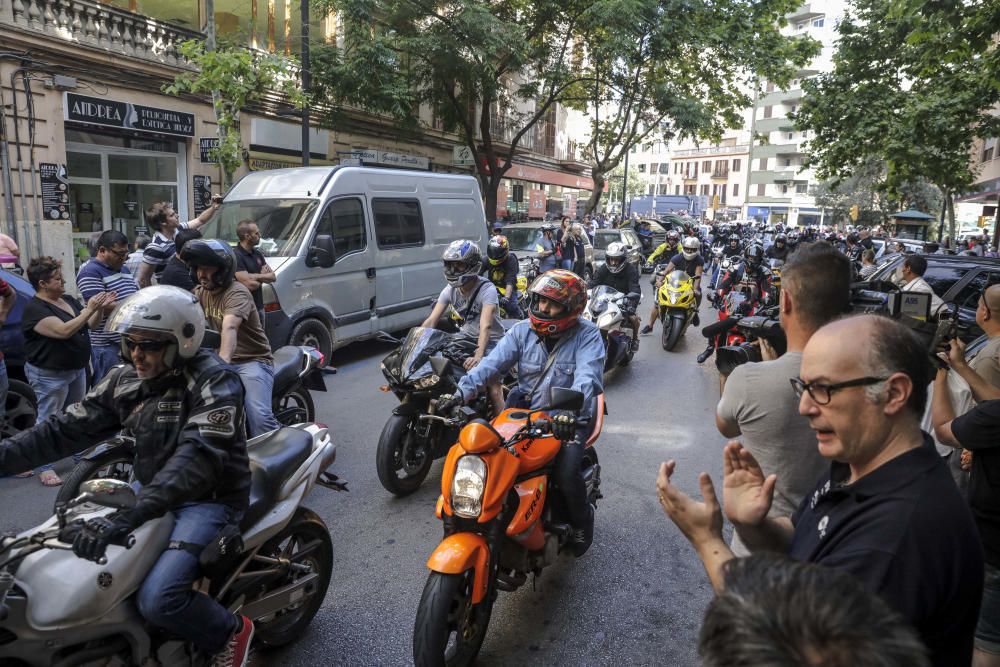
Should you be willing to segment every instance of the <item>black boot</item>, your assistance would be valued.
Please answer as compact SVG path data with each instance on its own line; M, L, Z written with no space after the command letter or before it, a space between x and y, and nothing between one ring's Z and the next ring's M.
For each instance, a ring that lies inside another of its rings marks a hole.
M589 516L589 520L586 526L582 527L574 527L572 535L572 549L575 556L580 557L586 553L592 543L594 527L594 507L588 504Z
M700 324L700 317L698 312L695 312L692 321L693 326L699 326Z
M701 364L709 358L714 352L714 347L710 346L708 348L698 355L697 359L697 363Z

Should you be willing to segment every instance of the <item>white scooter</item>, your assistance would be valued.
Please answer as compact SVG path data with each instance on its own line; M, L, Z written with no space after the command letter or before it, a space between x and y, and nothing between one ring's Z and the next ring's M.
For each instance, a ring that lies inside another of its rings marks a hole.
M115 509L129 509L137 500L131 485L121 480L99 479L82 482L78 497L59 507L55 516L36 528L0 539L0 665L58 666L73 665L181 667L207 665L211 658L181 639L149 626L138 614L134 596L155 562L167 547L174 523L172 513L145 523L129 536L126 545L110 546L99 564L75 557L68 538L78 519L86 520ZM316 484L340 491L347 487L326 470L336 459L336 448L325 427L318 424L302 424L270 432L248 442L251 476L250 504L239 526L220 532L201 556L204 577L196 587L231 610L249 616L255 623L255 642L269 647L285 645L300 636L320 608L332 575L333 549L330 533L321 518L300 503Z
M600 330L606 350L604 373L615 367L628 365L632 360L636 351L632 343L631 329L628 325L628 314L632 309L628 307L627 300L634 295L624 294L606 285L600 285L588 292L588 303L582 317L595 323ZM627 331L622 328L627 326Z

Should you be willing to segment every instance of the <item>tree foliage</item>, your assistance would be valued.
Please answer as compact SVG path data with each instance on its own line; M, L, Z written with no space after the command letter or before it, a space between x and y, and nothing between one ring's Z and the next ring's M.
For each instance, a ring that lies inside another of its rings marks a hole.
M849 212L853 206L858 206L859 218L852 223L865 226L885 225L889 223L891 214L912 207L938 217L943 204L940 189L923 179L905 182L890 190L886 184L887 168L884 162L876 159L868 159L851 174L841 178L822 181L815 190L816 204L828 210L828 219L835 224L850 224Z
M243 164L243 147L239 127L240 112L248 105L261 101L268 95L281 94L286 100L299 107L305 103L299 84L296 62L284 56L256 51L233 45L221 45L213 50L207 49L203 40L186 40L178 45L179 53L196 67L196 72L184 72L178 75L172 84L164 86L164 92L173 95L187 93L212 96L220 144L210 150L209 156L222 167L227 185L231 181L233 173Z
M866 160L875 159L885 163L885 186L898 198L901 185L926 180L941 190L954 232L953 196L973 189L977 171L970 163L970 153L975 137L996 136L1000 122L991 112L1000 100L1000 61L991 36L999 30L1000 3L969 3L946 0L853 0L843 21L838 26L840 37L832 71L803 83L806 94L795 118L797 128L815 133L807 146L811 163L822 177L841 181L855 172Z
M596 185L587 208L589 212L597 206L607 174L619 164L633 145L646 139L696 138L717 141L725 129L743 124L742 111L751 106L753 86L758 76L785 86L792 77L796 67L804 65L818 52L819 43L807 37L786 37L779 32L786 14L801 4L801 0L765 0L751 3L730 1L692 4L689 0L613 0L596 4L585 29L584 41L590 46L588 65L592 71L588 84L579 86L567 103L587 112L590 123L590 136L586 151Z

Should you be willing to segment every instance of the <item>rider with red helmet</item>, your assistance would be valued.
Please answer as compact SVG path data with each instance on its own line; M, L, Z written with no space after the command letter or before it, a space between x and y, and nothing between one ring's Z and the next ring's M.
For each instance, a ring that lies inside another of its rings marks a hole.
M570 388L584 393L584 409L579 413L592 418L596 398L603 390L604 345L598 327L592 322L579 318L587 302L587 286L580 277L568 270L556 269L540 275L528 289L530 299L529 318L512 326L492 351L460 381L456 395L442 397L437 405L440 412L469 401L486 388L487 383L498 380L516 365L518 385L507 398L507 407L545 408L551 387ZM581 474L581 463L588 427L578 428L569 414L557 410L550 412L555 436L566 441L555 461L554 479L563 493L574 532L574 552L580 557L589 547L593 533L593 507L587 503L585 484Z

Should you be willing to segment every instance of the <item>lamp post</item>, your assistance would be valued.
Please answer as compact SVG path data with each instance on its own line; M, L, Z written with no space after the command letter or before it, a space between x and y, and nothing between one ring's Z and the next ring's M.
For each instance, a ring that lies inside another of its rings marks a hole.
M311 84L309 37L309 0L300 0L301 36L301 80L303 96L308 96ZM302 166L309 166L310 160L310 119L308 102L302 108Z

